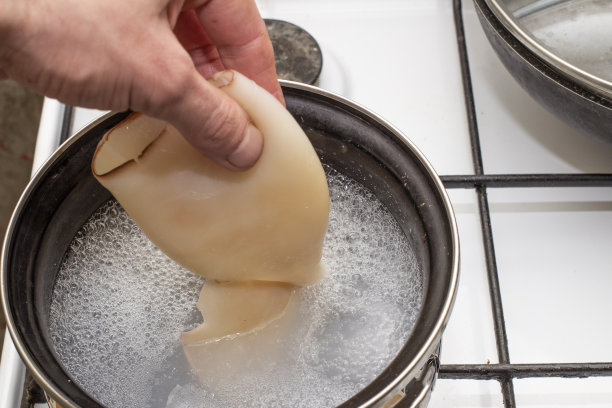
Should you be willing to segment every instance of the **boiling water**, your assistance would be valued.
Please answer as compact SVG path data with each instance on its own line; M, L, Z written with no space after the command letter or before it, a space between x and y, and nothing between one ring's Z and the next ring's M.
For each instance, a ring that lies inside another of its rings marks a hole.
M318 284L298 290L298 324L287 338L279 339L282 350L277 361L255 373L248 370L230 382L217 384L213 393L199 383L186 362L178 333L195 327L202 318L194 307L204 280L175 264L150 242L116 202L111 201L98 210L76 235L61 266L53 292L50 313L50 336L61 361L74 380L101 402L110 407L220 407L233 406L266 407L331 407L345 401L373 380L391 361L407 339L417 318L422 303L423 279L412 249L394 219L370 192L357 183L331 169L327 169L331 201L330 221L322 255L328 274Z

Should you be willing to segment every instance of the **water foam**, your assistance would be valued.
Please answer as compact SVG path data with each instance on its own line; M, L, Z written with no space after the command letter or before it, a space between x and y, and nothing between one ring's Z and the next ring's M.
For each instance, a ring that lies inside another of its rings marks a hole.
M60 359L74 380L101 402L110 407L214 407L233 406L266 407L319 407L334 406L349 398L373 380L391 361L407 339L413 327L422 303L422 274L415 260L413 251L393 218L373 194L351 179L327 168L332 205L323 258L328 273L324 279L315 285L299 290L299 323L287 338L279 339L279 360L258 372L249 372L217 386L214 394L198 383L185 361L178 334L196 325L199 318L195 305L203 280L175 264L150 242L116 202L111 201L98 210L76 235L61 266L53 292L50 313L51 338Z

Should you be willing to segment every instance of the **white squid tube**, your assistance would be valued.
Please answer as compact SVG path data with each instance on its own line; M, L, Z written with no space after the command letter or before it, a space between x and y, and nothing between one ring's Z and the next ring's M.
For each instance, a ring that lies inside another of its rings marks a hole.
M325 175L314 149L298 124L277 100L249 79L233 71L224 71L216 76L214 82L241 105L264 136L264 146L261 157L254 167L244 172L230 171L204 157L181 136L176 129L166 123L137 114L127 119L105 135L96 152L92 165L95 177L111 192L150 239L170 257L193 272L221 281L265 280L303 285L315 282L321 277L320 259L323 239L326 231L329 211L329 195Z
M170 257L190 270L207 278L198 306L206 320L201 326L181 336L188 358L195 367L212 344L228 346L266 328L272 322L276 322L286 311L296 287L316 282L322 275L321 252L329 214L329 195L325 175L314 149L298 124L276 99L249 79L234 71L225 71L216 75L211 82L219 87L241 105L264 136L264 147L259 161L250 170L233 173L201 155L169 124L138 114L133 114L105 135L98 146L92 164L94 175L115 197L150 239ZM212 280L231 283L218 284Z

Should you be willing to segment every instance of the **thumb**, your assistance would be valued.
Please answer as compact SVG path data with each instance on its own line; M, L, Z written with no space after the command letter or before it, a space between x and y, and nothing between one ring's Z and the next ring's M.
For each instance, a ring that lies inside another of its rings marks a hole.
M170 123L197 149L206 156L229 170L245 170L254 165L261 153L263 146L263 137L259 130L252 124L246 112L232 99L201 76L191 64L191 70L185 75L171 75L178 80L164 81L167 86L156 87L155 96L149 100L143 112L151 116L157 117ZM173 83L179 85L170 90L168 85Z

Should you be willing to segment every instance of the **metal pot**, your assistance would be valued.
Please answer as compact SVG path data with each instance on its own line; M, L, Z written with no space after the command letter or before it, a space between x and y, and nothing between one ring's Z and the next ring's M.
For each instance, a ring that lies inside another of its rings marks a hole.
M597 69L575 50L582 47L574 44L570 50L547 46L544 41L536 36L526 21L555 13L550 22L540 24L557 24L568 23L577 19L578 11L587 4L593 9L592 13L596 14L599 8L603 13L609 6L609 2L597 0L586 1L483 0L474 0L481 24L488 39L504 65L522 87L539 103L568 124L585 133L612 143L612 74L605 67L610 65L609 44L609 37L599 37L601 53L603 68ZM588 47L590 39L577 31L568 35L584 39L584 48Z
M458 277L458 236L451 205L441 182L422 154L397 130L372 113L348 101L313 87L292 83L282 83L288 108L309 136L322 161L345 175L357 180L373 192L395 217L407 238L415 245L417 257L424 274L424 305L412 334L397 356L379 376L360 392L341 405L345 407L380 407L405 406L423 407L427 404L439 366L438 354L442 333L453 305ZM98 407L102 406L75 383L59 362L49 336L49 309L51 294L59 266L70 243L77 231L94 211L109 199L111 195L91 176L90 161L99 139L106 131L125 117L125 113L106 115L64 143L33 178L18 204L9 226L2 254L2 300L10 332L19 353L47 395L63 407Z

